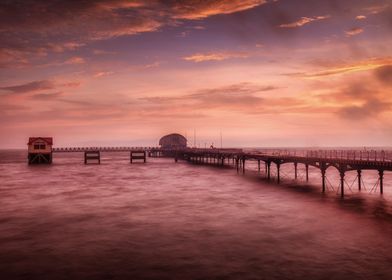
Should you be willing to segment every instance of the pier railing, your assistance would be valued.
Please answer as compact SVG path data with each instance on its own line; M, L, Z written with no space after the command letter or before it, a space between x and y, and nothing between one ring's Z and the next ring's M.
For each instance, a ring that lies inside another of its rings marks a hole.
M392 151L386 150L296 150L279 150L261 149L256 151L257 153L274 156L284 156L299 157L310 158L333 159L358 160L389 162L392 162Z

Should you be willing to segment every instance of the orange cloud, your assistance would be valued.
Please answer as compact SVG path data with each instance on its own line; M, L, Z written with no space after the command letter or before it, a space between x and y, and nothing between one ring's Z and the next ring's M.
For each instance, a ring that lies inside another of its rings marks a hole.
M214 53L199 53L184 57L183 58L184 60L189 61L196 62L196 63L208 61L220 61L233 58L245 58L249 57L249 54L245 52L216 52Z
M185 5L183 3L179 4L175 4L173 8L174 12L173 18L182 19L200 19L219 14L228 14L237 12L247 10L266 3L266 0L239 0L225 1L221 0L213 1L196 1L185 1L190 2Z
M354 28L353 28L345 32L348 37L349 35L349 37L357 35L363 32L364 30L362 28L356 27Z
M367 17L363 15L360 15L356 16L356 19L359 20L363 20L367 18Z
M310 17L303 17L300 19L294 22L286 24L283 24L279 25L279 27L284 28L294 28L303 26L306 24L316 21L324 20L330 18L329 14L324 16Z
M303 78L312 79L328 76L349 73L364 71L375 69L380 67L392 64L392 58L386 57L388 58L377 58L365 61L358 62L353 64L349 64L339 65L325 70L312 72L306 72L287 74L290 76Z

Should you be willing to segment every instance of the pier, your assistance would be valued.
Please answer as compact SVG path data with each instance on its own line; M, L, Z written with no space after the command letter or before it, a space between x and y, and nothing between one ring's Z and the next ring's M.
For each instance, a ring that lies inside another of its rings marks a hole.
M269 149L260 149L253 151L246 151L242 149L190 148L186 146L186 139L178 134L172 134L163 137L160 142L161 147L62 147L58 148L52 147L53 143L52 138L46 137L33 137L29 139L28 148L28 164L52 164L52 154L61 153L84 153L84 164L95 163L101 164L101 152L129 152L130 163L138 162L147 163L147 157L166 157L173 158L175 163L179 160L184 160L190 163L221 166L229 166L233 168L239 173L245 174L247 163L252 162L257 162L257 170L261 175L262 164L266 180L272 180L271 168L276 167L276 183L281 184L281 165L292 164L294 171L294 179L298 180L298 168L302 165L305 169L305 181L309 182L309 167L320 169L321 181L321 192L326 193L326 173L329 168L334 168L338 171L340 180L339 185L340 196L344 198L345 190L345 177L347 172L356 172L356 179L359 192L362 188L362 170L374 170L378 172L378 179L376 183L381 195L384 191L384 173L392 170L392 152L380 150L295 150Z

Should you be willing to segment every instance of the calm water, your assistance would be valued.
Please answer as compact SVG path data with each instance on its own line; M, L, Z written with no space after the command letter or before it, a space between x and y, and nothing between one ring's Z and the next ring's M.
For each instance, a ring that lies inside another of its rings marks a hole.
M147 164L128 164L128 154L103 154L102 165L82 165L83 154L57 154L52 166L29 166L25 163L25 151L1 151L0 156L0 279L392 279L392 178L386 174L385 194L382 198L377 192L369 192L377 181L376 172L364 172L365 190L360 193L356 190L356 183L346 192L348 196L342 201L336 193L338 181L333 169L327 173L331 183L326 195L320 194L320 172L312 169L310 185L292 181L293 171L291 166L285 166L283 171L284 183L280 186L265 181L254 172L256 165L249 164L247 175L237 174L233 169L191 165L184 162L175 163L169 159L150 159ZM354 174L347 177L348 186L356 178Z

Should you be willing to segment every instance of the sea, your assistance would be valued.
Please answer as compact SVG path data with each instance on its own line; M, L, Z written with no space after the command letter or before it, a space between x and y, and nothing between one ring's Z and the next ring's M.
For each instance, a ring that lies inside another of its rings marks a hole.
M266 181L263 165L259 174L256 161L247 163L245 174L240 173L232 166L199 165L167 158L148 158L146 163L129 164L129 153L102 153L101 164L84 165L83 153L55 153L52 165L27 165L25 150L1 150L0 155L0 279L272 279L392 279L392 174L385 172L383 196L379 191L377 171L364 171L362 188L359 192L355 172L347 172L345 197L341 199L339 191L339 178L336 170L327 169L327 193L321 193L321 177L319 169L311 168L309 182L305 180L304 166L299 165L298 179L294 181L294 168L290 163L282 166L282 182L278 185L275 180ZM273 178L277 172L273 169Z

